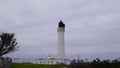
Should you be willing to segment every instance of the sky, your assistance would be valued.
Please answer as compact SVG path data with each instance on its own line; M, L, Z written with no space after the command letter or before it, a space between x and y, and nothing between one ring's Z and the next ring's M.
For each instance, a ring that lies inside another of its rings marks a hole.
M4 32L15 33L15 37L17 40L19 48L19 50L13 53L11 53L7 55L6 56L18 58L38 58L42 56L40 55L49 56L47 55L52 55L56 56L57 54L57 29L59 21L62 20L65 24L66 25L65 32L65 49L66 57L75 58L79 57L80 55L80 58L116 58L120 57L120 7L119 9L120 4L120 0L0 0L0 32Z

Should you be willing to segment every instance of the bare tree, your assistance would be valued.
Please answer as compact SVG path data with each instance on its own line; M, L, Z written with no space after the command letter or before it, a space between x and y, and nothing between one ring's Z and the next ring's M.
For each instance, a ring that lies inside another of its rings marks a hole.
M17 44L16 39L14 37L14 33L3 33L1 34L0 35L0 56L2 56L11 52L12 52L16 51L18 47L16 46Z

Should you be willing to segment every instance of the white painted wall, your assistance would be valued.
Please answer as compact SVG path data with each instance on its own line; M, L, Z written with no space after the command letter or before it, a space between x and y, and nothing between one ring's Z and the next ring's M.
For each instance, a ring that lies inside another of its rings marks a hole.
M65 57L65 53L64 40L64 31L65 31L63 27L58 27L58 31L57 29L58 33L58 38L57 42L58 40L57 44L58 44L57 48L58 52L57 50L57 55L59 59L64 59Z
M37 59L36 64L57 64L57 60L38 60Z

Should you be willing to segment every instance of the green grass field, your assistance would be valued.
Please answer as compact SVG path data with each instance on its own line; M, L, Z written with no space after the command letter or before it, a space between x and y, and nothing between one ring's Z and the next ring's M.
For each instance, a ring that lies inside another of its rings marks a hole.
M12 68L62 68L66 66L63 65L47 65L35 64L22 63L13 63L12 66Z

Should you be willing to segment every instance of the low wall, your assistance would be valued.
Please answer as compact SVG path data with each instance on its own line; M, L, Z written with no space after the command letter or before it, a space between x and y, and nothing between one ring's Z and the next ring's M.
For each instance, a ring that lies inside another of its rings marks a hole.
M8 57L0 57L0 68L12 68L12 59Z

